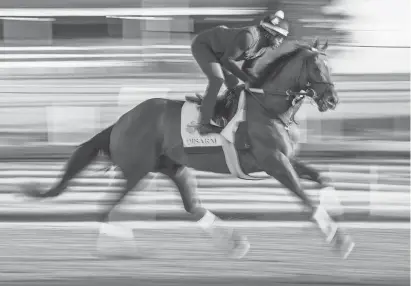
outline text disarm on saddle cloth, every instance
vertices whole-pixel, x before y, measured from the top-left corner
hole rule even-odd
[[[240,96],[239,103],[237,108],[237,112],[220,134],[214,134],[200,135],[197,130],[197,125],[199,121],[199,105],[195,103],[190,102],[186,102],[183,106],[181,116],[181,134],[183,141],[185,147],[215,147],[222,146],[221,136],[224,136],[229,142],[234,143],[235,134],[238,128],[239,123],[245,120],[245,95],[243,90]]]
[[[181,117],[181,134],[183,141],[184,147],[217,147],[222,146],[221,139],[219,134],[208,134],[203,136],[199,134],[197,130],[197,126],[199,121],[199,115],[198,104],[190,102],[185,102],[182,108]]]

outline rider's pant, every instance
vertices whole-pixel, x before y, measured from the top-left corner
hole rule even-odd
[[[239,80],[234,75],[222,68],[217,57],[207,44],[196,39],[195,39],[192,44],[191,48],[193,56],[208,79],[208,85],[200,109],[201,117],[200,122],[205,124],[209,123],[213,115],[215,104],[216,105],[218,94],[224,82],[228,88],[232,88],[239,84]]]

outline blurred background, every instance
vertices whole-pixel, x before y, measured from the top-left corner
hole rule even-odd
[[[410,86],[410,4],[408,0],[392,0],[388,6],[386,0],[290,0],[286,1],[274,0],[137,0],[80,0],[47,1],[2,0],[0,4],[0,47],[2,60],[0,66],[0,157],[3,161],[28,160],[61,160],[67,158],[77,145],[112,123],[121,115],[139,103],[151,97],[165,97],[184,100],[185,95],[204,92],[206,84],[205,78],[196,65],[190,52],[191,39],[200,32],[217,25],[242,26],[258,23],[265,15],[282,9],[291,23],[290,40],[311,41],[317,37],[323,42],[329,41],[329,55],[335,83],[342,102],[336,111],[321,113],[307,102],[296,116],[300,125],[301,157],[313,162],[320,161],[319,169],[330,174],[338,174],[345,183],[358,180],[347,176],[356,172],[355,164],[364,164],[361,185],[341,185],[341,191],[350,187],[357,191],[369,191],[373,183],[388,189],[395,185],[407,191],[401,195],[409,196]],[[12,173],[10,179],[39,177],[50,183],[57,174],[48,167],[36,175],[23,168],[18,172]],[[394,179],[384,173],[388,164],[401,174]],[[4,194],[12,193],[14,181],[5,180]],[[335,165],[349,159],[345,172]],[[95,181],[85,181],[81,186],[95,188]],[[408,202],[403,211],[409,210]],[[60,167],[63,161],[56,161]],[[82,201],[80,197],[72,202]]]
[[[80,1],[76,0],[54,1],[41,0],[34,2],[19,0],[3,0],[0,4],[0,41],[1,45],[0,80],[1,87],[0,138],[1,145],[10,145],[78,143],[110,124],[121,114],[143,100],[154,96],[182,98],[187,94],[204,91],[205,81],[190,53],[190,41],[199,32],[217,25],[242,26],[258,23],[264,15],[282,9],[292,25],[290,40],[302,40],[311,41],[316,37],[330,42],[329,54],[334,77],[343,102],[337,112],[321,114],[308,105],[298,114],[302,129],[302,142],[341,140],[409,141],[409,106],[410,38],[409,0],[392,0],[388,6],[385,0],[338,0],[287,1],[265,0],[254,1],[244,0],[172,0],[167,2],[159,0]],[[73,121],[79,124],[64,124]]]
[[[258,23],[265,15],[281,9],[291,23],[290,40],[312,41],[316,37],[331,44],[328,51],[334,79],[341,101],[336,111],[321,113],[307,102],[297,115],[301,133],[301,157],[332,178],[346,212],[343,219],[347,221],[388,222],[388,227],[365,231],[362,227],[353,234],[358,244],[356,255],[347,265],[339,260],[331,263],[340,270],[332,272],[327,264],[331,255],[318,245],[315,231],[302,230],[297,236],[281,227],[260,230],[258,237],[250,234],[257,251],[256,261],[264,261],[254,268],[245,262],[242,272],[252,275],[273,275],[269,260],[264,257],[270,252],[287,263],[272,266],[282,273],[302,272],[308,280],[328,275],[345,282],[351,279],[388,279],[394,285],[393,279],[409,279],[410,171],[409,167],[410,111],[410,0],[61,0],[0,0],[0,220],[4,222],[83,221],[94,221],[100,204],[104,204],[104,194],[121,190],[121,182],[118,172],[100,172],[108,164],[101,159],[72,182],[67,193],[53,200],[34,203],[17,200],[14,195],[19,189],[18,183],[32,179],[50,186],[59,175],[65,160],[77,145],[112,123],[121,115],[140,102],[152,97],[183,99],[186,95],[205,91],[206,81],[190,54],[191,39],[200,32],[217,25],[242,26]],[[199,193],[205,206],[225,219],[279,221],[308,221],[296,199],[276,181],[248,182],[225,176],[196,172]],[[62,257],[60,263],[66,263],[65,258],[72,255],[74,261],[88,251],[93,240],[82,230],[71,231],[69,237],[63,232],[46,232],[41,226],[34,231],[10,225],[11,232],[1,232],[6,236],[0,246],[0,273],[14,280],[16,273],[8,257],[15,257],[20,269],[35,269],[27,277],[41,273],[54,276],[75,275],[98,275],[101,267],[78,269],[83,263],[55,269],[59,263],[32,265],[33,257]],[[127,198],[121,219],[166,220],[188,220],[173,186],[163,176],[152,174],[148,177],[156,179],[140,187],[142,192]],[[180,243],[174,245],[176,251],[188,246],[183,255],[211,251],[193,237],[184,243],[186,235],[177,231]],[[199,273],[234,273],[230,263],[217,263],[195,270]],[[162,273],[191,272],[183,263],[186,259],[176,254],[173,268],[161,268]],[[319,201],[318,186],[304,180],[303,185],[312,199]],[[139,235],[159,244],[167,232],[153,233],[141,231]],[[66,244],[39,250],[44,245],[56,243],[66,238]],[[131,267],[133,276],[152,272],[140,268],[137,273]],[[399,230],[394,227],[406,222],[408,229]],[[24,249],[28,239],[37,247]],[[176,236],[167,239],[170,246]]]
[[[0,64],[0,158],[5,162],[54,160],[52,164],[33,173],[34,165],[19,167],[13,172],[4,169],[2,195],[11,195],[16,189],[16,179],[39,179],[48,184],[52,183],[63,163],[76,146],[112,123],[120,116],[139,103],[151,97],[165,97],[184,100],[185,95],[204,92],[207,83],[190,53],[191,39],[200,32],[217,25],[244,26],[257,23],[266,15],[281,9],[292,24],[289,40],[312,41],[318,37],[322,43],[328,40],[330,45],[328,51],[334,80],[342,102],[336,111],[321,113],[307,101],[297,115],[300,128],[301,152],[299,156],[317,164],[318,169],[334,177],[341,192],[352,190],[354,195],[351,203],[359,203],[354,196],[368,194],[368,190],[379,191],[387,204],[389,200],[404,202],[409,196],[410,88],[410,4],[408,0],[392,0],[388,6],[386,0],[289,0],[285,1],[275,0],[137,0],[79,0],[47,1],[2,0],[0,4],[0,47],[2,60]],[[61,203],[92,202],[101,182],[104,190],[111,190],[104,179],[99,180],[79,178],[77,191],[90,190],[87,194],[70,193],[73,197]],[[387,213],[409,217],[409,205],[402,203],[400,208],[381,204]],[[220,195],[219,185],[208,186],[214,175],[201,174],[206,194]],[[291,207],[276,196],[273,201],[282,210]],[[155,187],[162,192],[174,187],[167,183]],[[395,188],[401,192],[396,200],[389,190]],[[233,186],[240,183],[230,178],[221,179]],[[367,209],[371,199],[366,199],[360,203]],[[259,188],[252,184],[248,187],[264,191],[267,186]],[[7,200],[3,196],[3,203],[16,202],[11,197]],[[275,181],[269,182],[276,185],[281,192],[285,191]],[[359,178],[353,175],[359,172],[363,173]],[[399,174],[387,175],[388,170]],[[250,190],[243,189],[244,194],[249,194]],[[316,186],[307,184],[312,190]],[[287,203],[295,204],[293,199]]]

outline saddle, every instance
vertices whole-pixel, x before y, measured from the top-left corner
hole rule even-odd
[[[239,97],[239,93],[235,93],[234,91],[227,90],[224,95],[217,100],[212,118],[213,121],[220,127],[224,128],[227,124],[232,118],[234,116],[238,106]],[[185,97],[187,101],[195,103],[200,106],[203,100],[203,96],[199,94],[195,94],[195,96],[191,96],[189,95]]]
[[[226,127],[236,114],[239,102],[239,97],[242,90],[239,89],[235,92],[228,89],[223,96],[218,99],[215,106],[213,115],[212,120],[216,125],[222,128]],[[234,144],[237,150],[245,150],[250,148],[250,141],[248,137],[247,126],[247,121],[239,122],[238,128],[235,134]],[[194,96],[186,95],[186,101],[194,103],[199,106],[202,104],[203,96],[198,94]]]

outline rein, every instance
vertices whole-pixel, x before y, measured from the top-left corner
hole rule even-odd
[[[297,92],[293,91],[289,89],[284,92],[280,92],[270,93],[270,95],[275,95],[282,96],[286,95],[287,96],[286,100],[292,100],[291,104],[294,106],[297,100],[307,96],[311,98],[315,98],[318,94],[311,88],[306,88],[308,89]],[[264,94],[264,93],[263,89],[257,88],[250,88],[246,89],[260,104],[262,104],[260,100],[256,98],[255,93],[260,93]]]
[[[312,96],[316,96],[317,93],[313,89],[309,88],[307,89],[302,91],[296,92],[289,90],[282,92],[274,93],[270,93],[270,95],[278,95],[282,96],[285,95],[287,96],[287,100],[291,100],[291,105],[294,106],[301,100],[307,96],[311,99],[313,100]],[[247,88],[249,89],[245,89],[256,101],[263,109],[267,114],[271,115],[271,114],[257,96],[256,93],[264,94],[264,90],[257,88]],[[291,124],[293,123],[297,124],[294,119],[294,115],[292,117],[288,123],[284,122],[282,118],[279,115],[275,114],[275,117],[280,120],[280,121],[284,126],[287,131],[288,131]],[[313,102],[310,103],[314,104]]]

